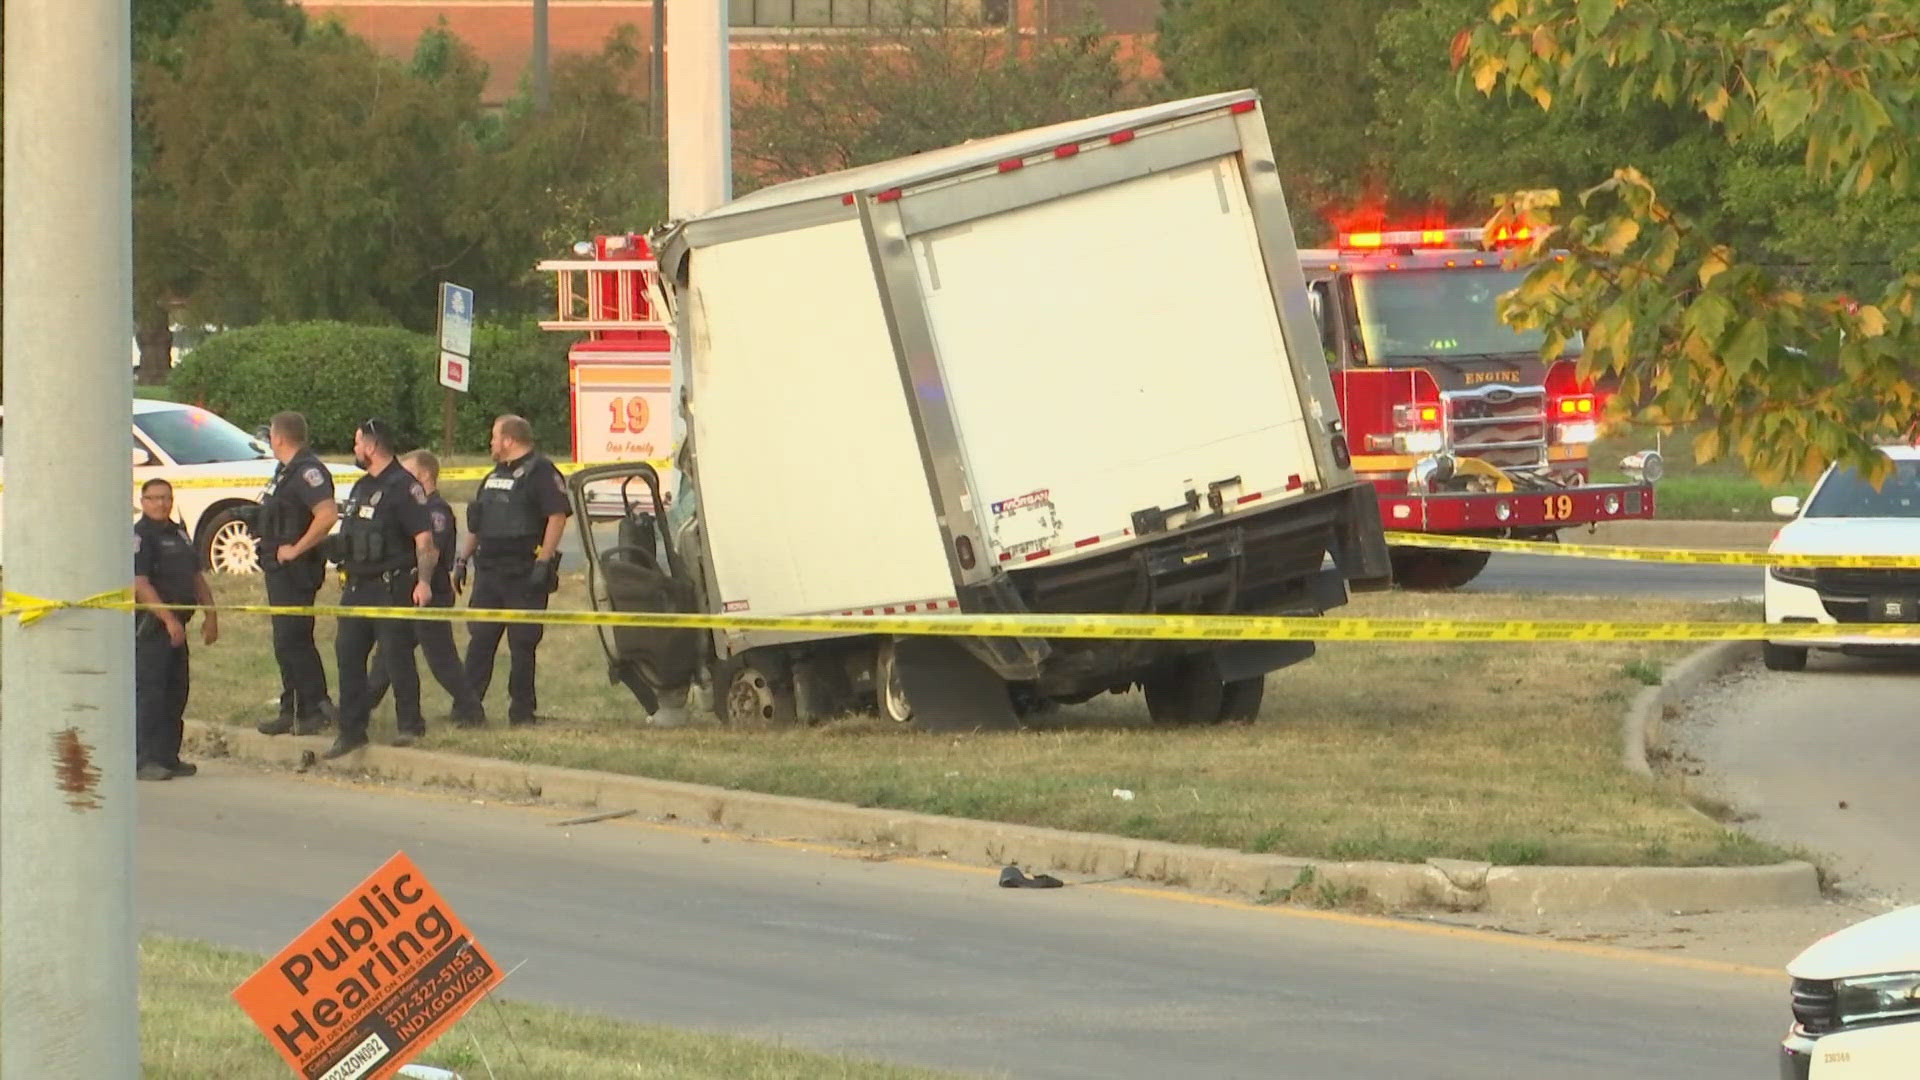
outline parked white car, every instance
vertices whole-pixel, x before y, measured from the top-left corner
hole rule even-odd
[[[1871,918],[1825,937],[1804,951],[1788,965],[1793,1023],[1780,1049],[1779,1074],[1782,1080],[1893,1080],[1914,1077],[1920,1057],[1920,907],[1909,906]]]
[[[179,485],[196,479],[231,478],[236,482],[208,487],[176,486],[175,513],[199,548],[204,566],[218,573],[251,574],[260,571],[253,533],[233,514],[237,508],[256,503],[277,465],[267,444],[213,413],[192,405],[150,400],[134,400],[131,436],[134,484],[128,495],[133,515],[138,513],[138,484],[157,476]],[[344,466],[329,466],[335,475],[337,498],[345,499],[357,470]],[[0,440],[0,494],[4,487],[4,443]]]
[[[1769,553],[1836,555],[1920,555],[1920,446],[1894,445],[1879,448],[1894,461],[1894,469],[1877,490],[1853,468],[1829,467],[1803,505],[1796,496],[1778,496],[1771,503],[1776,515],[1793,519],[1781,529],[1770,546]],[[1873,569],[1769,567],[1764,578],[1765,621],[1787,627],[1797,623],[1920,623],[1920,569]],[[1811,647],[1867,654],[1920,646],[1920,636],[1911,647],[1868,637],[1795,638],[1785,633],[1764,643],[1764,665],[1775,671],[1803,670]]]

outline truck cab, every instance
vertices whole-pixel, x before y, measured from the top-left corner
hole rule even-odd
[[[1575,370],[1582,345],[1578,336],[1552,361],[1539,357],[1544,338],[1540,331],[1516,331],[1500,320],[1495,301],[1519,285],[1528,271],[1503,266],[1498,247],[1525,235],[1489,239],[1477,228],[1339,234],[1338,247],[1301,250],[1300,259],[1353,455],[1354,469],[1376,487],[1383,525],[1393,531],[1552,541],[1561,529],[1653,516],[1661,461],[1655,450],[1636,454],[1620,463],[1631,483],[1591,484],[1590,445],[1597,440],[1606,395]],[[1452,588],[1468,583],[1486,565],[1487,553],[1395,545],[1392,552],[1396,582],[1415,588]]]

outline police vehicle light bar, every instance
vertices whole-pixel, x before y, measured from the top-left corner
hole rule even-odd
[[[1533,237],[1529,226],[1517,227],[1502,226],[1491,232],[1479,227],[1387,231],[1345,232],[1339,234],[1338,246],[1343,249],[1357,250],[1391,248],[1426,248],[1495,246],[1528,241]]]

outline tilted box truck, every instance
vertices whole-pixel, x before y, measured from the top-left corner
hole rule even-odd
[[[630,611],[674,602],[695,611],[757,615],[1147,613],[1317,615],[1391,579],[1374,489],[1354,474],[1257,96],[1249,91],[1190,99],[1029,130],[767,188],[655,233],[659,284],[686,361],[686,423],[671,557],[629,546],[589,559],[597,604]],[[1142,687],[1155,720],[1195,724],[1253,717],[1268,673],[1311,656],[1313,644],[929,637],[720,629],[689,649],[685,630],[624,630],[608,635],[610,657],[669,699],[703,668],[723,720],[784,721],[865,706],[929,728],[1001,726],[1028,710]],[[576,492],[623,468],[576,473]]]

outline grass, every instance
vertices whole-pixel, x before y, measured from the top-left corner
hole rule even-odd
[[[1677,787],[1627,774],[1620,764],[1619,721],[1632,694],[1688,648],[1681,644],[1592,642],[1569,645],[1324,643],[1317,658],[1271,677],[1264,712],[1256,723],[1197,729],[1154,728],[1138,695],[1110,696],[1046,716],[1038,730],[957,736],[899,730],[874,717],[850,717],[799,730],[753,732],[724,729],[710,719],[676,730],[652,729],[626,690],[609,685],[596,635],[586,628],[551,627],[540,653],[541,713],[555,718],[527,731],[504,728],[504,645],[491,697],[492,727],[470,732],[445,725],[446,697],[422,668],[429,748],[873,806],[1316,858],[1417,861],[1434,856],[1562,864],[1737,865],[1773,862],[1781,852],[1699,818]],[[194,646],[191,717],[249,725],[270,714],[277,685],[263,618],[233,615],[216,647]],[[1360,595],[1343,614],[1384,617],[1619,619],[1618,601],[1480,596]],[[1752,619],[1754,611],[1645,600],[1633,614],[1640,620]],[[214,585],[222,600],[259,600],[257,582],[227,578]],[[553,607],[586,607],[579,575],[569,575]],[[376,741],[392,734],[390,702],[373,718]],[[318,627],[331,678],[331,618]],[[1113,797],[1116,787],[1134,791],[1132,802]]]
[[[476,1078],[490,1075],[489,1063],[504,1075],[556,1077],[584,1080],[643,1077],[682,1080],[776,1080],[930,1080],[944,1074],[783,1048],[735,1037],[694,1033],[621,1021],[489,997],[447,1031],[415,1060]],[[152,1080],[198,1080],[215,1075],[227,1080],[280,1080],[288,1075],[288,1066],[228,994],[266,958],[179,939],[151,935],[142,941],[140,987],[142,1075]]]
[[[1794,494],[1806,498],[1812,485],[1793,480],[1769,485],[1750,476],[1736,458],[1725,456],[1704,465],[1695,461],[1692,446],[1695,428],[1677,428],[1673,434],[1657,437],[1667,473],[1657,484],[1657,515],[1664,520],[1774,521],[1769,504],[1775,495]],[[1624,479],[1617,466],[1620,459],[1637,450],[1656,448],[1656,433],[1650,429],[1630,429],[1605,436],[1591,446],[1592,482],[1599,483]]]

